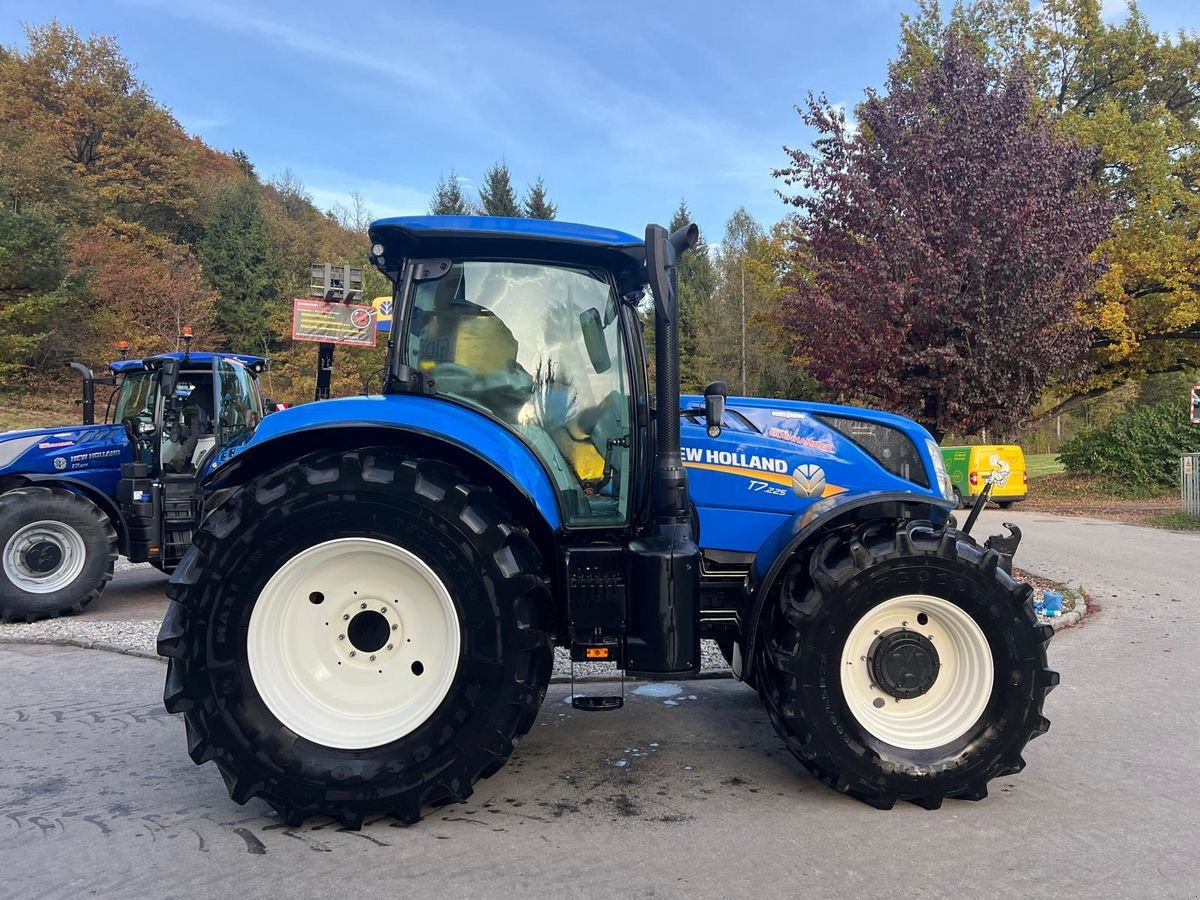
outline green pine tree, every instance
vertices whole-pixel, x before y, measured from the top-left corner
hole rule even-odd
[[[277,287],[281,274],[275,256],[258,186],[249,179],[241,179],[236,183],[227,187],[219,195],[215,212],[200,243],[198,255],[207,281],[220,294],[216,307],[217,327],[226,334],[231,350],[259,352],[271,347],[275,338],[271,325],[271,316],[281,302]]]
[[[484,183],[479,192],[483,214],[491,216],[518,217],[522,215],[515,192],[512,186],[511,174],[506,162],[501,161],[492,165],[485,174]]]
[[[717,275],[702,233],[697,245],[684,255],[679,265],[680,357],[681,388],[685,391],[697,391],[716,377],[709,359],[699,352],[698,334],[717,287]],[[667,231],[672,232],[691,223],[692,219],[686,200],[682,200],[672,218]]]
[[[557,210],[557,205],[549,201],[543,180],[540,175],[535,182],[528,190],[523,205],[523,213],[525,217],[539,219],[551,220],[556,218]]]
[[[466,198],[462,191],[460,182],[454,168],[450,168],[448,177],[439,176],[433,197],[430,202],[429,211],[431,215],[473,215],[476,210],[470,200]]]

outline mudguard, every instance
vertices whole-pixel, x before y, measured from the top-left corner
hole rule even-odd
[[[821,532],[845,519],[855,517],[906,518],[926,518],[939,525],[947,521],[954,506],[953,501],[926,494],[894,492],[847,493],[821,499],[782,525],[765,541],[756,555],[752,581],[750,614],[745,621],[742,658],[752,665],[762,609],[785,565],[795,552]]]
[[[213,492],[234,488],[280,461],[294,458],[298,453],[333,446],[349,448],[356,445],[398,443],[407,438],[430,448],[450,445],[458,452],[490,467],[526,499],[553,532],[558,530],[562,521],[558,498],[550,476],[534,452],[515,432],[480,413],[455,403],[414,394],[341,398],[298,406],[266,416],[248,441],[224,449],[211,463],[202,483],[205,489]]]

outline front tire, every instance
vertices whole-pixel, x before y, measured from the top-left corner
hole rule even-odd
[[[899,799],[936,809],[945,798],[983,799],[989,779],[1021,771],[1024,744],[1049,728],[1042,712],[1044,698],[1060,679],[1046,664],[1046,647],[1053,628],[1039,625],[1030,603],[1030,586],[1014,582],[999,566],[999,557],[953,529],[937,529],[929,523],[876,523],[828,537],[810,553],[794,561],[768,604],[758,661],[760,694],[773,725],[795,756],[820,780],[874,806],[888,809]]]
[[[22,487],[0,495],[0,621],[35,621],[80,612],[98,596],[112,577],[117,553],[117,534],[108,516],[86,497],[58,487]]]
[[[324,814],[353,829],[374,813],[416,822],[424,805],[467,799],[476,780],[500,769],[536,717],[551,672],[550,603],[542,559],[526,530],[508,518],[492,493],[449,465],[380,449],[314,455],[252,480],[208,519],[170,582],[171,602],[159,636],[159,653],[169,659],[164,701],[169,712],[184,714],[190,756],[197,763],[215,761],[235,802],[261,796],[291,825]]]

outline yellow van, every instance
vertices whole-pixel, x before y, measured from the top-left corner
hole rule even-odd
[[[1028,474],[1022,449],[1016,445],[973,445],[975,446],[941,447],[946,468],[954,488],[955,497],[960,507],[970,506],[983,490],[989,478],[994,482],[991,498],[1003,508],[1009,508],[1015,503],[1026,498],[1028,487]]]

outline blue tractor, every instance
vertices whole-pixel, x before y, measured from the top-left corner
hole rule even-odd
[[[267,363],[260,357],[202,352],[183,352],[111,363],[109,376],[98,378],[83,364],[71,364],[83,376],[83,424],[0,433],[0,621],[28,621],[79,612],[97,597],[111,578],[117,554],[172,572],[188,547],[202,514],[198,476],[207,458],[249,436],[264,412],[257,379]],[[105,423],[95,423],[95,385],[115,385]]]
[[[395,318],[383,395],[332,400],[271,415],[247,442],[223,450],[207,482],[210,513],[173,577],[157,649],[168,661],[164,705],[184,717],[189,754],[196,763],[214,761],[236,803],[261,796],[291,825],[322,814],[354,829],[371,813],[416,822],[425,806],[466,799],[477,779],[498,772],[534,721],[551,677],[554,646],[645,678],[685,679],[700,670],[702,637],[718,641],[738,678],[758,690],[775,729],[799,760],[828,785],[882,808],[904,799],[933,809],[946,798],[982,799],[990,779],[1020,771],[1025,742],[1047,730],[1042,701],[1059,677],[1045,665],[1048,631],[1033,615],[1029,587],[1010,578],[1004,551],[977,543],[951,520],[952,492],[936,442],[915,422],[883,412],[813,403],[728,397],[721,382],[695,397],[679,395],[676,262],[698,239],[694,225],[673,234],[649,225],[644,240],[614,230],[538,220],[437,216],[385,219],[370,227],[371,262],[393,282]],[[656,321],[653,377],[638,310],[649,287]],[[616,709],[622,696],[575,696],[576,709]]]

